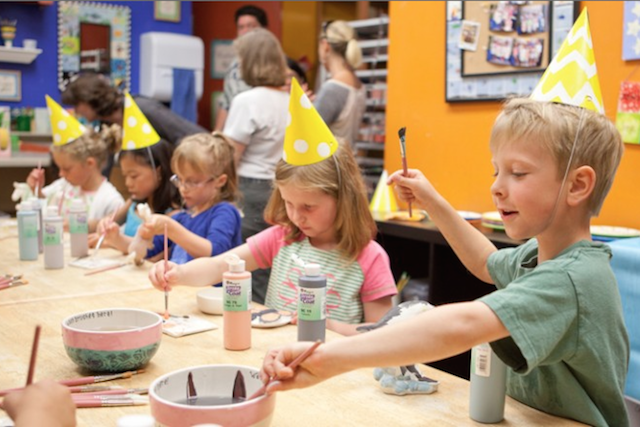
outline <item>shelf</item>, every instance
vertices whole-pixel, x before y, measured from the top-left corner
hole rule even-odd
[[[361,157],[357,158],[357,163],[361,166],[380,166],[380,167],[384,166],[384,159],[372,158],[364,157]]]
[[[360,78],[382,77],[387,77],[387,69],[373,69],[371,70],[356,70],[356,75]]]
[[[382,48],[387,48],[389,45],[389,40],[387,39],[374,39],[372,40],[362,40],[358,42],[358,43],[363,51],[367,49]]]
[[[361,35],[370,34],[374,34],[380,31],[380,26],[386,27],[389,23],[389,16],[383,16],[378,18],[374,18],[352,21],[349,22],[349,25],[357,31]],[[386,28],[384,28],[384,32],[387,32]]]
[[[40,49],[31,49],[16,47],[11,48],[0,46],[0,62],[18,63],[25,64],[29,64],[43,51]]]
[[[379,54],[381,55],[370,56],[366,56],[362,58],[362,62],[365,63],[372,63],[387,62],[388,60],[388,55],[386,54]]]
[[[360,141],[355,143],[355,148],[358,149],[365,150],[380,151],[384,151],[385,146],[384,143],[366,142],[360,142]]]

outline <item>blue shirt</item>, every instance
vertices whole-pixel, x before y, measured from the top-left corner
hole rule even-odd
[[[205,238],[212,243],[211,256],[218,255],[242,244],[241,227],[241,218],[238,210],[231,204],[227,202],[221,202],[193,217],[186,211],[182,211],[171,217],[193,233]],[[170,260],[178,264],[184,264],[194,259],[182,248],[169,240]],[[156,235],[153,240],[154,247],[147,252],[147,258],[163,252],[164,240],[163,235]]]

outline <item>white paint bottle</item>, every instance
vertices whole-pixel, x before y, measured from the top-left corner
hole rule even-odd
[[[69,229],[71,245],[71,256],[74,257],[79,258],[88,256],[88,213],[87,208],[82,199],[74,198],[71,203],[68,217],[69,219]]]
[[[46,213],[44,218],[43,229],[44,261],[45,269],[59,269],[64,267],[63,236],[63,221],[62,217],[58,215],[58,208],[55,206],[47,206]]]

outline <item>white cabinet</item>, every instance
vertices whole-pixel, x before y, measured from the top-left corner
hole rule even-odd
[[[356,74],[365,85],[367,96],[366,109],[355,146],[358,162],[361,167],[371,197],[384,167],[385,125],[387,89],[387,72],[388,50],[389,43],[388,34],[389,17],[385,15],[380,17],[360,20],[350,21],[349,25],[355,29],[358,35],[358,40],[363,52],[363,59],[364,69],[357,70]]]

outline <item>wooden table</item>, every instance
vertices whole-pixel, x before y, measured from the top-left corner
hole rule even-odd
[[[62,343],[60,324],[65,317],[84,311],[103,308],[130,307],[159,311],[164,310],[164,295],[151,287],[146,279],[146,268],[127,267],[98,274],[92,278],[83,276],[83,271],[69,267],[56,271],[44,269],[40,261],[27,265],[15,261],[17,242],[6,238],[0,246],[0,269],[11,267],[14,272],[22,269],[31,281],[29,285],[0,291],[0,317],[3,327],[0,331],[0,390],[23,385],[27,373],[32,334],[36,325],[42,325],[41,337],[35,379],[67,379],[86,375],[67,356]],[[439,390],[432,395],[396,396],[384,394],[373,378],[371,369],[357,370],[332,379],[309,389],[297,390],[278,394],[272,426],[276,426],[385,425],[422,426],[427,425],[450,426],[478,425],[468,417],[469,384],[466,380],[424,365],[424,374],[441,382]],[[289,326],[273,329],[252,329],[252,349],[240,352],[225,351],[222,342],[222,317],[203,314],[196,307],[196,288],[176,288],[170,295],[170,310],[173,314],[201,316],[217,324],[220,329],[179,338],[164,335],[159,350],[146,368],[146,372],[129,379],[110,383],[134,387],[147,387],[159,376],[182,368],[207,364],[238,364],[259,367],[266,352],[270,347],[296,340],[296,327]],[[580,424],[548,415],[508,398],[503,425],[523,426],[538,425],[570,426]],[[77,413],[79,426],[114,426],[118,417],[126,414],[149,413],[149,406],[79,409]],[[5,258],[12,252],[5,247],[13,245],[14,261],[8,262]],[[327,331],[327,340],[340,339],[340,335]]]

